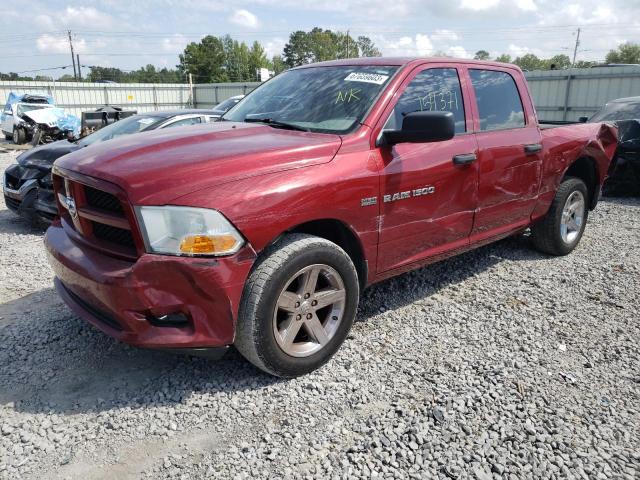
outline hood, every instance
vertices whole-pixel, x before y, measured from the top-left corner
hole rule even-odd
[[[51,126],[55,126],[58,119],[65,116],[64,110],[62,108],[54,107],[45,108],[32,110],[23,113],[21,117],[26,117],[32,119],[34,122],[44,124]]]
[[[114,183],[125,190],[131,202],[135,204],[159,205],[166,204],[181,196],[202,189],[244,178],[290,169],[325,163],[331,161],[341,145],[341,138],[337,135],[301,132],[275,128],[259,124],[227,122],[217,122],[198,126],[182,127],[150,131],[95,144],[60,158],[55,166]]]
[[[61,140],[52,143],[41,145],[26,151],[17,157],[17,162],[24,167],[30,167],[49,171],[55,160],[66,154],[79,149],[81,147],[75,143],[65,140]]]

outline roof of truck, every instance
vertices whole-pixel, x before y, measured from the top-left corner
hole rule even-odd
[[[305,68],[321,66],[336,66],[359,65],[365,66],[369,65],[374,66],[403,66],[411,64],[434,63],[459,63],[477,65],[507,67],[518,69],[515,65],[491,61],[486,61],[445,57],[362,57],[360,58],[355,58],[334,60],[303,65],[295,68]]]

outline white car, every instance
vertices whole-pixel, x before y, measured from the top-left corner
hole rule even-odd
[[[39,96],[31,96],[25,95],[25,100],[38,99],[37,103],[31,101],[12,103],[7,103],[0,116],[0,128],[2,132],[7,140],[12,140],[17,144],[22,144],[29,140],[30,130],[27,126],[27,123],[21,118],[24,113],[35,110],[51,108],[56,108],[55,105],[41,101]]]

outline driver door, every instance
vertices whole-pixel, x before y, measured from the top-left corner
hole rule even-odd
[[[404,267],[413,268],[415,263],[467,247],[473,224],[478,192],[477,142],[472,132],[471,109],[465,92],[464,75],[449,64],[431,64],[426,68],[419,69],[407,78],[400,89],[397,103],[393,106],[384,129],[401,129],[404,114],[417,111],[452,111],[456,124],[456,135],[451,140],[429,143],[403,143],[388,147],[380,147],[379,151],[384,163],[380,181],[381,196],[378,262],[377,269],[379,273]]]

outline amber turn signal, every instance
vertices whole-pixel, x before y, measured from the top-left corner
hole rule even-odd
[[[180,252],[187,254],[215,254],[232,250],[237,243],[237,239],[231,235],[220,235],[216,236],[206,235],[191,235],[183,238],[180,244]]]

